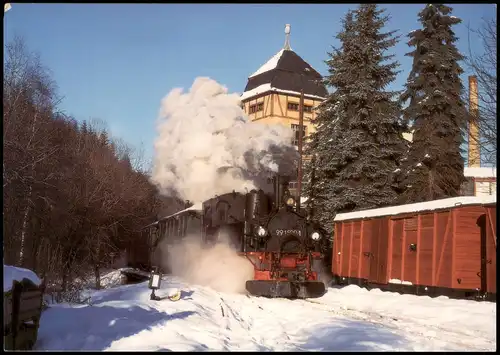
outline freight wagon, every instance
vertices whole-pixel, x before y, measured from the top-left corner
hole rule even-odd
[[[420,203],[338,214],[334,220],[334,230],[335,236],[332,260],[332,271],[337,284],[356,284],[369,287],[377,287],[385,290],[433,296],[444,295],[455,298],[475,298],[496,300],[496,196],[475,197],[471,196],[444,199]]]

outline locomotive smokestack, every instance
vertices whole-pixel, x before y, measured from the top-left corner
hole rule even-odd
[[[479,117],[478,100],[478,91],[477,76],[469,76],[469,109],[471,117],[469,121],[468,140],[468,167],[480,167],[480,153],[479,136],[478,121]]]
[[[275,202],[276,208],[279,208],[284,202],[283,200],[287,189],[290,178],[286,176],[281,176],[277,174],[278,175],[275,175],[273,179],[274,185],[274,190]]]
[[[274,195],[275,201],[274,201],[276,209],[277,207],[278,209],[281,204],[281,196],[280,181],[280,177],[279,175],[275,175],[273,178]]]

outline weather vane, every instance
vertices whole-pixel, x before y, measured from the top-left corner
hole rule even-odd
[[[291,50],[290,43],[290,38],[289,40],[291,28],[290,24],[286,24],[285,27],[285,41],[284,50]]]

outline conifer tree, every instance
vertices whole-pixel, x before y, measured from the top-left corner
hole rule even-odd
[[[423,28],[410,32],[408,44],[416,49],[406,55],[413,57],[413,66],[406,83],[406,89],[401,96],[401,102],[410,102],[403,112],[405,120],[413,126],[413,139],[404,168],[406,176],[403,183],[406,190],[400,201],[407,203],[427,201],[442,198],[458,196],[460,192],[460,187],[464,180],[462,151],[460,147],[463,141],[463,133],[466,128],[468,116],[461,95],[463,88],[460,78],[463,71],[458,62],[463,59],[455,45],[457,39],[451,27],[462,20],[450,15],[452,8],[441,4],[428,4],[418,15]]]
[[[332,47],[333,51],[328,53],[329,59],[325,61],[328,66],[329,75],[324,78],[324,85],[337,89],[336,91],[328,95],[327,99],[317,108],[318,112],[312,123],[316,126],[316,131],[310,134],[304,152],[309,159],[305,162],[304,193],[308,198],[308,204],[309,215],[320,222],[327,230],[332,219],[332,215],[326,205],[330,197],[327,187],[332,174],[325,165],[334,154],[335,146],[330,143],[337,129],[339,117],[344,117],[342,113],[348,103],[342,100],[347,98],[345,90],[349,75],[346,63],[346,58],[349,54],[349,49],[353,47],[352,40],[354,33],[354,23],[353,12],[349,11],[343,20],[343,30],[337,34],[336,38],[340,40],[341,44],[339,48]]]
[[[394,178],[406,148],[402,135],[405,127],[400,123],[400,107],[395,99],[398,93],[385,89],[396,78],[398,63],[389,61],[394,57],[385,53],[398,42],[393,32],[382,33],[382,29],[389,18],[384,15],[385,10],[379,10],[375,4],[363,4],[346,18],[343,32],[338,37],[342,42],[342,48],[334,52],[328,62],[330,75],[326,79],[327,85],[336,89],[319,108],[318,121],[318,133],[312,137],[309,153],[315,156],[314,174],[318,181],[311,183],[308,192],[313,192],[312,197],[319,219],[328,227],[336,213],[386,206],[396,203],[398,196],[398,190]]]

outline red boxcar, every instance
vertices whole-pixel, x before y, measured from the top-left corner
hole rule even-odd
[[[485,197],[459,197],[405,205],[347,213],[337,215],[334,221],[334,241],[332,267],[333,274],[339,283],[349,283],[364,284],[384,289],[431,295],[448,295],[454,297],[481,297],[496,300],[496,195]]]

